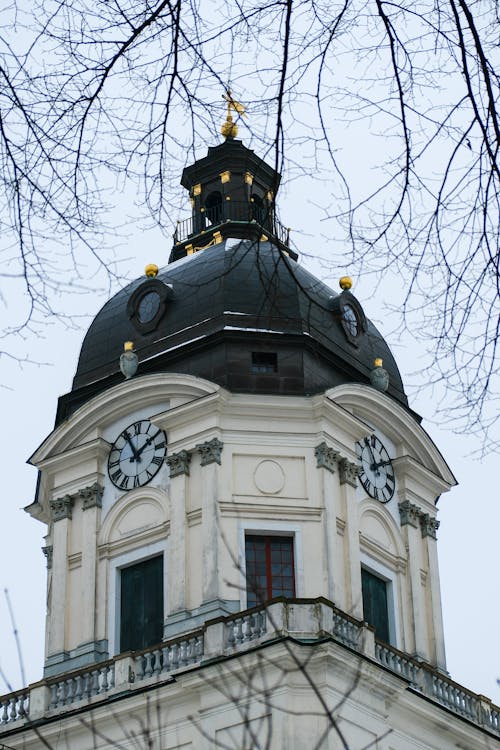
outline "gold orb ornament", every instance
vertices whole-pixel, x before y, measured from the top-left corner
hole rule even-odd
[[[130,341],[126,341],[125,343],[124,341],[124,351],[133,351],[134,347],[134,342]]]
[[[339,285],[343,291],[345,290],[349,290],[351,289],[353,284],[352,279],[353,278],[346,276],[344,276],[339,279]]]
[[[145,275],[149,278],[154,278],[157,276],[159,269],[157,265],[152,263],[149,264],[145,266]]]

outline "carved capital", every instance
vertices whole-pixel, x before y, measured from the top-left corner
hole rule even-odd
[[[350,462],[346,457],[340,457],[338,460],[338,464],[340,484],[348,484],[355,488],[357,487],[357,480],[360,472],[360,468],[357,464]]]
[[[72,509],[74,502],[73,495],[65,495],[64,497],[58,498],[50,501],[50,505],[52,520],[55,522],[66,518],[71,519],[72,517]]]
[[[53,548],[52,544],[42,548],[42,551],[46,559],[46,565],[47,569],[51,569],[52,567],[53,553]]]
[[[333,473],[334,473],[339,453],[325,443],[327,442],[321,442],[315,449],[315,454],[317,461],[317,468],[324,468]]]
[[[410,525],[418,529],[419,524],[419,520],[421,513],[419,507],[413,504],[408,501],[404,501],[398,505],[400,516],[401,525]]]
[[[181,451],[170,455],[165,458],[165,460],[170,470],[170,477],[172,478],[184,474],[189,476],[190,472],[189,467],[191,456],[187,451],[183,450]]]
[[[426,537],[428,536],[434,539],[437,539],[437,529],[439,528],[440,522],[436,519],[433,518],[428,514],[421,513],[420,516],[420,524],[422,537]]]
[[[203,466],[213,463],[221,464],[221,454],[223,446],[223,442],[219,441],[216,437],[211,440],[195,446],[201,457],[200,464]]]
[[[96,482],[94,484],[79,490],[78,497],[83,500],[82,508],[85,510],[94,507],[102,508],[102,503],[103,487]]]

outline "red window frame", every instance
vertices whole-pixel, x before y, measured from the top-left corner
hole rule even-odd
[[[295,583],[294,536],[260,535],[246,534],[245,539],[247,606],[251,607],[262,603],[278,596],[295,597],[296,588]]]

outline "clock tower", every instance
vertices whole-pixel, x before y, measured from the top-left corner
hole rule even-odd
[[[500,725],[500,710],[453,682],[446,669],[437,556],[437,500],[455,484],[453,474],[409,405],[397,364],[384,337],[368,318],[345,276],[337,293],[301,266],[277,215],[276,198],[281,176],[239,140],[229,122],[225,141],[183,171],[181,183],[190,195],[191,217],[177,226],[167,266],[149,265],[145,275],[119,291],[97,314],[84,339],[71,390],[59,399],[55,427],[30,460],[41,472],[35,499],[27,510],[46,526],[47,594],[46,653],[43,681],[4,699],[8,717],[0,726],[9,747],[36,748],[41,735],[49,747],[87,748],[91,725],[102,747],[115,747],[131,733],[137,716],[144,731],[151,704],[156,706],[155,742],[161,748],[394,748],[405,750],[497,747]]]

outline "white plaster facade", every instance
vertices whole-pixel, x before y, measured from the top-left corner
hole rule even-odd
[[[210,382],[186,375],[152,374],[124,382],[93,398],[53,431],[30,459],[42,471],[38,499],[28,510],[47,525],[48,553],[46,675],[40,683],[0,700],[8,717],[0,726],[0,747],[70,749],[151,747],[164,750],[225,747],[246,750],[261,748],[379,750],[472,750],[499,747],[500,711],[449,680],[446,671],[435,533],[436,498],[454,484],[454,478],[435,445],[413,417],[390,398],[367,385],[342,385],[314,397],[233,394]],[[164,643],[144,654],[118,654],[119,578],[122,567],[155,555],[164,555]],[[147,486],[122,493],[107,477],[107,460],[112,442],[126,425],[147,417],[168,435],[168,457],[183,456],[183,470],[170,473],[166,464]],[[282,601],[239,615],[246,607],[244,539],[246,534],[265,533],[294,537],[296,600]],[[384,505],[368,497],[356,480],[356,442],[374,431],[390,446],[397,482],[393,499]],[[391,645],[376,643],[372,628],[362,624],[361,566],[388,581]]]
[[[441,456],[415,420],[383,394],[363,385],[342,386],[314,398],[232,394],[213,384],[187,376],[151,375],[124,383],[93,399],[51,434],[30,460],[43,471],[38,513],[48,525],[47,545],[54,549],[48,587],[47,659],[52,663],[63,654],[62,666],[80,666],[89,644],[107,656],[115,656],[115,575],[120,566],[162,550],[165,557],[165,633],[170,635],[187,631],[209,618],[246,608],[243,543],[245,532],[271,532],[295,537],[296,595],[300,598],[326,597],[345,612],[362,619],[361,562],[391,582],[393,645],[444,670],[445,663],[435,539],[410,524],[401,525],[398,504],[407,500],[435,519],[435,499],[455,481]],[[189,472],[169,478],[166,465],[149,485],[124,493],[114,487],[107,476],[106,461],[112,441],[127,424],[145,416],[167,433],[169,455],[186,451],[190,455]],[[355,443],[376,428],[393,445],[398,489],[387,506],[375,501],[340,477],[338,469],[318,468],[315,448],[324,442],[352,464],[356,462]],[[223,443],[219,461],[202,466],[197,445],[216,439]],[[71,518],[51,520],[50,502],[72,496]],[[79,491],[95,483],[103,488],[101,503],[85,509]]]

